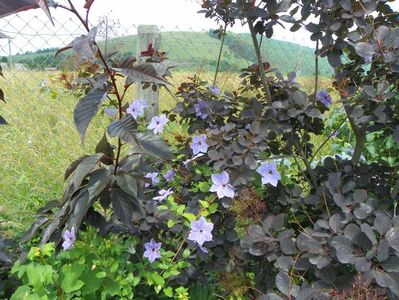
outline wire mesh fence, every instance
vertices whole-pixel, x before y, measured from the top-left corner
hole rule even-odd
[[[73,19],[54,19],[55,26],[50,26],[45,17],[32,16],[29,20],[24,13],[0,19],[0,30],[5,36],[0,41],[0,62],[5,78],[0,80],[0,86],[4,91],[7,103],[0,106],[1,115],[9,122],[10,126],[0,128],[0,147],[2,155],[0,161],[0,228],[19,230],[24,218],[31,218],[31,211],[51,199],[60,197],[63,189],[63,172],[72,161],[85,152],[93,151],[95,143],[103,133],[102,118],[96,118],[90,127],[85,145],[80,145],[78,135],[74,129],[72,112],[77,100],[73,93],[62,87],[68,80],[68,69],[73,62],[70,53],[55,56],[56,49],[66,45],[76,37],[84,34],[82,27]],[[161,27],[161,49],[167,53],[168,59],[177,65],[172,74],[171,83],[176,87],[189,76],[196,74],[201,78],[210,82],[213,78],[221,42],[212,30],[193,31],[179,28],[167,29]],[[300,77],[311,77],[314,72],[314,49],[292,42],[264,38],[262,42],[262,52],[273,67],[277,67],[283,74],[295,70]],[[229,32],[225,39],[217,85],[222,89],[238,87],[240,69],[254,63],[255,59],[249,34]],[[100,22],[98,34],[104,49],[117,50],[124,56],[135,55],[137,51],[137,25],[123,27],[116,21],[110,21],[105,18]],[[175,102],[168,93],[161,93],[160,104],[162,109],[170,109]],[[323,59],[320,63],[320,74],[327,76],[331,71]],[[17,210],[21,212],[16,216],[9,213]]]

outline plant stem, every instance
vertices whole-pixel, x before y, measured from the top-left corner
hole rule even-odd
[[[97,48],[98,55],[104,66],[111,80],[118,103],[118,113],[119,121],[123,116],[122,105],[123,97],[126,91],[126,87],[122,97],[120,94],[116,83],[115,76],[115,72],[110,69],[105,58],[100,49],[97,43],[94,40],[94,44]],[[80,15],[74,6],[71,0],[67,0],[70,6],[70,8],[61,5],[61,7],[75,14],[81,22],[87,31],[90,32],[90,28],[88,24],[88,20],[89,10],[87,10],[86,17],[85,19]],[[118,138],[118,142],[117,155],[115,161],[115,167],[114,174],[116,174],[118,169],[119,163],[120,154],[121,152],[122,142],[120,138]]]
[[[217,77],[219,70],[221,60],[222,52],[224,45],[225,37],[228,23],[226,21],[223,31],[222,39],[218,56],[217,64],[214,76],[213,83],[213,87],[215,86]]]
[[[317,180],[313,170],[308,159],[307,159],[305,154],[303,151],[303,150],[297,141],[294,141],[294,143],[295,147],[302,159],[305,165],[307,173],[309,174],[311,180],[312,186],[315,188],[313,189],[317,189]]]
[[[338,131],[346,121],[347,119],[345,118],[338,126],[328,137],[318,148],[314,153],[310,161],[311,164],[315,158],[317,154],[325,145]]]
[[[271,96],[270,90],[268,84],[267,79],[265,75],[265,72],[263,64],[263,60],[261,54],[260,49],[257,38],[256,37],[256,33],[253,25],[253,21],[248,18],[248,24],[250,31],[252,39],[252,41],[254,46],[257,59],[259,68],[259,74],[261,78],[264,89],[266,95],[266,99],[270,102],[272,97]]]
[[[319,72],[319,64],[318,55],[319,45],[319,41],[318,39],[316,43],[315,58],[315,80],[314,95],[314,99],[316,102],[316,94],[318,90]]]
[[[355,148],[352,157],[352,162],[354,166],[358,165],[363,149],[365,141],[366,129],[366,125],[358,126],[351,115],[351,110],[347,103],[345,103],[344,106],[345,111],[352,129],[355,135],[356,140],[355,144]]]

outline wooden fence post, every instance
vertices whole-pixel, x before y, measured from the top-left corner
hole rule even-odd
[[[147,50],[149,45],[152,44],[152,47],[156,50],[160,50],[161,40],[161,36],[159,28],[155,25],[139,25],[137,29],[137,34],[138,38],[137,43],[137,55],[136,55],[138,63],[143,63],[149,57],[141,57],[140,52]],[[142,84],[137,84],[136,98],[145,100],[147,102],[148,106],[145,113],[145,117],[147,121],[150,121],[152,117],[159,114],[159,89],[154,92],[151,87],[144,89],[142,88]]]

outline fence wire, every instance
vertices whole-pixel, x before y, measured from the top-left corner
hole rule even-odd
[[[26,14],[17,14],[0,20],[0,31],[8,37],[0,40],[0,61],[5,78],[0,80],[0,86],[4,91],[7,104],[0,104],[0,113],[11,125],[0,127],[0,148],[2,154],[0,160],[0,230],[22,230],[32,216],[32,211],[49,200],[59,198],[64,188],[63,172],[72,161],[84,153],[94,150],[95,143],[103,133],[103,119],[97,117],[90,126],[85,144],[81,146],[73,122],[73,109],[78,99],[69,91],[61,86],[67,84],[69,74],[63,71],[70,61],[68,55],[54,56],[55,49],[66,45],[76,37],[84,34],[82,26],[72,19],[54,19],[55,26],[49,26],[49,22],[43,17],[34,16],[28,19]],[[216,61],[221,42],[211,30],[194,31],[190,29],[173,28],[171,31],[161,27],[161,49],[166,52],[169,59],[177,65],[173,72],[171,83],[176,87],[189,76],[197,73],[203,80],[212,81],[216,65]],[[314,49],[295,43],[264,38],[262,42],[262,51],[265,58],[283,73],[295,71],[302,77],[312,77],[314,72]],[[240,69],[254,63],[255,59],[249,34],[230,33],[226,36],[217,84],[222,90],[237,87]],[[99,28],[100,39],[113,51],[117,49],[125,55],[135,55],[137,51],[137,25],[123,27],[116,21],[110,21],[103,19]],[[160,105],[162,109],[170,109],[174,103],[173,99],[168,93],[161,93]],[[320,73],[327,76],[331,71],[326,63],[320,62]]]

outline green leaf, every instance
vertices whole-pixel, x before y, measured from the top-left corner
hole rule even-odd
[[[200,182],[198,185],[199,188],[201,192],[205,193],[209,191],[210,187],[210,186],[208,182]]]
[[[209,213],[211,213],[211,214],[217,211],[218,207],[218,203],[214,203],[210,205],[209,208]]]
[[[208,202],[203,200],[199,200],[201,207],[206,208],[210,207],[209,206],[209,203]]]
[[[70,293],[79,290],[84,284],[83,280],[79,280],[79,278],[83,271],[85,267],[84,265],[74,264],[73,265],[67,264],[62,267],[60,273],[59,282],[60,280],[60,285],[62,289],[65,293]]]
[[[152,278],[155,284],[160,286],[164,286],[165,282],[165,279],[157,273],[155,272],[152,273]]]
[[[101,272],[97,272],[95,275],[96,278],[100,279],[105,278],[107,274],[105,273],[107,272],[102,271]]]
[[[174,155],[170,149],[170,148],[159,136],[155,135],[151,132],[144,132],[146,133],[141,133],[137,134],[137,140],[139,144],[143,149],[147,151],[148,154],[158,157],[165,160],[170,160],[174,158]]]
[[[85,135],[89,124],[92,119],[97,113],[103,101],[107,95],[107,91],[102,89],[92,88],[86,96],[79,100],[74,110],[74,119],[75,125],[77,130],[80,135],[81,141],[83,144]]]
[[[134,83],[140,83],[145,82],[159,84],[168,84],[168,82],[159,76],[152,64],[148,63],[144,63],[130,68],[115,68],[114,70],[126,76],[127,77],[126,82],[127,85]]]
[[[181,215],[186,219],[191,222],[195,220],[196,220],[196,216],[194,214],[190,213],[185,213]]]
[[[32,285],[35,289],[40,290],[42,290],[44,286],[45,286],[53,282],[53,274],[54,272],[51,266],[49,265],[30,264],[27,268],[26,270],[26,274],[30,285]]]
[[[181,215],[183,214],[186,207],[185,205],[178,205],[177,209],[176,210],[177,214]]]
[[[174,220],[170,219],[171,220],[168,220],[167,224],[168,228],[172,228],[176,223]]]
[[[43,255],[44,256],[45,256],[49,257],[53,255],[55,251],[55,244],[53,243],[47,243],[41,247],[41,251]]]
[[[136,121],[131,114],[125,114],[122,118],[121,120],[116,120],[114,121],[108,126],[107,131],[110,137],[116,137],[120,138],[124,141],[132,145],[136,145],[137,143],[136,137],[137,131],[137,125]]]
[[[17,288],[11,298],[11,300],[21,300],[32,299],[34,298],[30,297],[31,293],[31,288],[27,285],[22,285]],[[36,297],[36,299],[39,299],[39,297]]]
[[[172,296],[173,298],[173,291],[172,287],[168,287],[163,290],[163,291],[166,296],[171,298]]]
[[[183,258],[188,258],[190,255],[190,251],[187,247],[183,252]]]
[[[80,278],[84,283],[83,287],[81,289],[83,295],[92,294],[96,292],[94,291],[99,291],[101,290],[104,279],[97,276],[97,274],[102,272],[100,272],[96,273],[94,277],[93,275],[93,271],[89,270],[85,270],[80,277]]]

